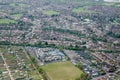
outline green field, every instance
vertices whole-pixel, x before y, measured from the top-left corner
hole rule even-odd
[[[47,15],[51,15],[49,16],[54,15],[59,15],[59,12],[51,10],[46,11],[48,10],[44,11],[43,10],[43,14]]]
[[[120,7],[120,3],[115,3],[117,4],[113,4],[115,5],[113,6]]]
[[[113,3],[104,3],[105,6],[113,6],[115,4]]]
[[[47,73],[48,77],[52,80],[75,80],[76,78],[80,78],[82,74],[84,74],[82,71],[77,68],[70,62],[54,62],[56,63],[51,63],[44,66],[42,66],[42,69]]]
[[[10,3],[9,6],[17,7],[15,6],[20,7],[25,7],[29,6],[29,5],[22,3]]]
[[[15,20],[7,19],[0,19],[0,24],[11,24],[9,23],[13,24],[17,22]]]
[[[11,16],[17,19],[20,19],[23,15],[24,14],[14,14]]]
[[[71,11],[77,13],[78,13],[87,11],[83,8],[79,7],[80,8],[75,8]]]

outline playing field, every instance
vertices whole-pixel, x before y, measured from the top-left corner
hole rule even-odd
[[[70,62],[57,62],[55,63],[51,63],[44,66],[42,66],[42,69],[47,73],[48,77],[52,80],[75,80],[77,78],[81,77],[81,74],[85,74],[77,68]]]
[[[16,19],[20,19],[23,15],[24,14],[13,14],[12,17],[14,17]]]
[[[0,24],[10,24],[11,23],[12,24],[17,22],[15,20],[7,19],[0,19]]]
[[[48,10],[44,11],[43,10],[43,14],[48,15],[59,15],[59,12],[51,10],[46,11]]]
[[[77,13],[84,12],[85,12],[85,9],[80,7],[81,8],[75,8],[71,11]]]

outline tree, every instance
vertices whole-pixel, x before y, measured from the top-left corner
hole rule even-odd
[[[45,45],[48,45],[48,42],[45,42]]]
[[[44,72],[44,70],[43,69],[39,67],[39,70],[38,68],[39,73],[43,74]]]
[[[31,57],[32,62],[35,63],[36,63],[36,62],[35,58]]]
[[[79,64],[75,65],[81,70],[83,70],[83,67]]]
[[[0,69],[0,75],[2,78],[2,71]]]
[[[81,79],[79,80],[87,80],[87,74],[83,73],[81,75]]]

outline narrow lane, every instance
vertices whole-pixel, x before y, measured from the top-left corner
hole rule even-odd
[[[15,80],[14,79],[9,68],[5,59],[2,53],[0,53],[1,56],[4,62],[6,68],[11,79],[11,80]]]
[[[40,74],[38,70],[32,62],[29,56],[24,48],[23,49],[26,56],[31,62],[34,68],[37,72],[37,74],[38,74],[40,78],[43,78]],[[42,80],[44,79],[42,79],[40,79]]]

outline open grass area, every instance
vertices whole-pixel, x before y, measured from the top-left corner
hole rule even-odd
[[[115,4],[113,3],[104,3],[105,6],[113,6]]]
[[[9,6],[18,7],[25,7],[29,6],[29,5],[22,3],[10,3]]]
[[[87,12],[86,11],[84,8],[80,7],[79,8],[75,8],[71,11],[77,13],[83,12]]]
[[[120,7],[120,3],[115,3],[117,4],[113,4],[115,5],[113,6]]]
[[[51,10],[47,10],[43,11],[43,14],[48,15],[51,15],[49,16],[54,15],[59,15],[59,12]]]
[[[16,19],[20,19],[23,15],[24,14],[12,14],[12,18],[13,17]]]
[[[7,19],[0,19],[0,24],[11,24],[9,23],[13,24],[17,22],[15,20]]]
[[[68,62],[57,62],[48,64],[44,66],[42,66],[42,69],[47,73],[48,77],[52,80],[75,80],[77,78],[81,77],[81,74],[85,74],[77,68],[70,62],[66,61]]]

